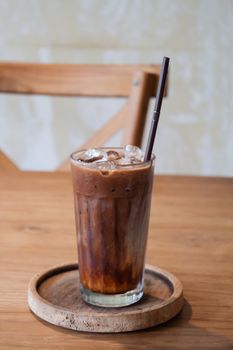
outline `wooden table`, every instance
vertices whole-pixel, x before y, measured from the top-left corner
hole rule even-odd
[[[233,344],[233,178],[172,177],[156,176],[155,181],[147,259],[148,264],[155,264],[174,273],[183,283],[185,295],[185,305],[182,312],[177,317],[163,325],[143,331],[120,334],[96,334],[76,332],[57,328],[36,318],[29,310],[27,304],[27,286],[30,279],[35,273],[51,266],[76,260],[76,248],[71,181],[68,173],[25,173],[16,175],[0,174],[0,247],[1,251],[0,278],[0,349],[109,349],[215,349],[230,349]]]

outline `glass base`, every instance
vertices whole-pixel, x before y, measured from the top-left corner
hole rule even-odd
[[[120,294],[105,294],[97,293],[83,287],[81,283],[80,284],[80,288],[82,297],[84,301],[88,303],[96,306],[105,307],[122,307],[130,305],[135,303],[139,301],[143,295],[143,286],[141,283],[136,289]]]

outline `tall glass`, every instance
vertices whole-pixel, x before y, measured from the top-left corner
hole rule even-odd
[[[78,250],[81,294],[84,300],[91,304],[107,307],[122,307],[136,302],[143,296],[143,276],[150,210],[151,199],[154,171],[154,155],[151,161],[128,165],[121,165],[114,169],[100,169],[93,164],[83,163],[77,160],[84,150],[71,154],[71,166],[73,182]],[[115,151],[122,150],[114,148]],[[111,149],[103,149],[107,151]]]

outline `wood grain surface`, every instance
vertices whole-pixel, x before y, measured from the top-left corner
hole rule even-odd
[[[156,176],[155,179],[147,254],[147,263],[158,266],[172,272],[182,281],[185,293],[185,304],[183,310],[177,317],[163,325],[143,331],[120,334],[95,334],[61,330],[38,319],[29,311],[27,304],[27,292],[28,282],[35,273],[51,266],[76,260],[76,248],[72,190],[70,175],[65,173],[37,173],[7,174],[1,173],[0,178],[0,245],[1,249],[0,280],[0,349],[96,349],[130,349],[231,349],[233,344],[233,185],[233,179],[223,178]]]
[[[132,77],[133,72],[138,71],[142,71],[153,74],[151,88],[149,92],[151,96],[156,96],[156,91],[160,69],[160,65],[139,65],[135,64],[131,65],[103,64],[96,65],[88,64],[53,64],[6,62],[0,62],[0,92],[14,93],[37,94],[71,96],[115,96],[128,97],[131,91]]]

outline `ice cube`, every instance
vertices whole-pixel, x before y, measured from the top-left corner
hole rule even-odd
[[[119,160],[121,157],[121,155],[117,152],[113,150],[110,150],[106,152],[107,156],[109,161]]]
[[[88,163],[92,163],[97,162],[101,160],[102,160],[103,157],[101,156],[97,156],[95,157],[89,158],[84,160],[84,162]]]
[[[141,163],[141,160],[139,160],[133,157],[128,157],[130,158],[121,158],[117,163],[119,166],[124,165],[122,166],[126,165],[139,164]]]
[[[131,145],[126,145],[124,149],[125,157],[126,158],[133,160],[133,159],[141,161],[143,160],[144,153],[139,147]]]
[[[96,157],[100,156],[102,152],[101,150],[93,148],[94,149],[90,149],[86,150],[84,154],[85,158],[90,159],[88,158]]]
[[[88,163],[98,162],[99,161],[106,160],[107,158],[106,152],[103,151],[98,149],[89,149],[84,153],[82,161]]]
[[[123,157],[121,158],[117,161],[118,166],[119,165],[127,165],[131,164],[130,159],[128,158]]]

